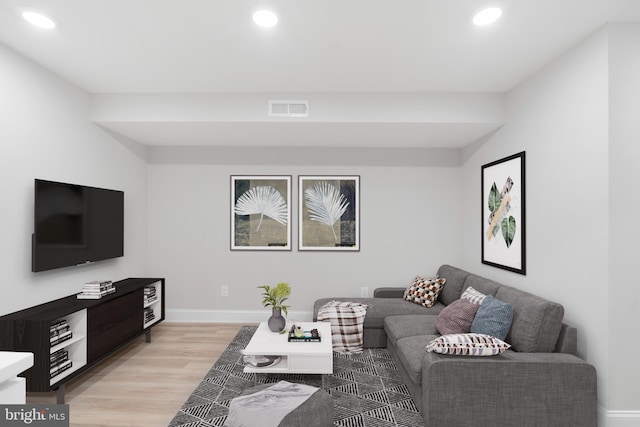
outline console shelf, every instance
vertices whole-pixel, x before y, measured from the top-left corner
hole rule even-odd
[[[0,351],[26,351],[34,353],[34,366],[21,375],[26,378],[28,392],[47,392],[53,390],[58,391],[58,403],[64,403],[64,384],[96,364],[144,333],[149,343],[151,327],[164,320],[164,278],[130,278],[113,283],[117,292],[96,300],[77,299],[75,294],[0,317]],[[54,341],[58,334],[70,334],[71,338],[58,343]],[[155,298],[149,302],[144,293],[154,293]]]

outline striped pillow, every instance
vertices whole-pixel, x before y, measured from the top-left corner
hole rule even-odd
[[[508,349],[510,345],[492,336],[481,334],[470,333],[468,334],[452,334],[440,336],[429,343],[426,347],[426,351],[442,354],[476,356],[489,356],[501,354]]]
[[[472,287],[470,286],[465,290],[461,296],[461,299],[466,299],[475,304],[480,305],[484,300],[486,296],[486,295],[476,290]]]

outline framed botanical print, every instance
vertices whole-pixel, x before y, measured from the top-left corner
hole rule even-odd
[[[291,250],[291,176],[231,176],[231,250]]]
[[[299,251],[360,251],[360,239],[359,176],[299,176]]]
[[[526,274],[525,217],[525,151],[504,158],[481,166],[481,186],[482,234],[481,239],[482,263],[521,274]]]

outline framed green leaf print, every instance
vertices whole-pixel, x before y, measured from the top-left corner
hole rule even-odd
[[[481,204],[482,232],[481,241],[482,263],[521,274],[526,274],[525,215],[525,151],[495,161],[481,166]]]

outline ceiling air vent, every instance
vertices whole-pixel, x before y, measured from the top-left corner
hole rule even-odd
[[[308,101],[293,101],[273,100],[269,100],[268,115],[271,117],[308,117]]]

